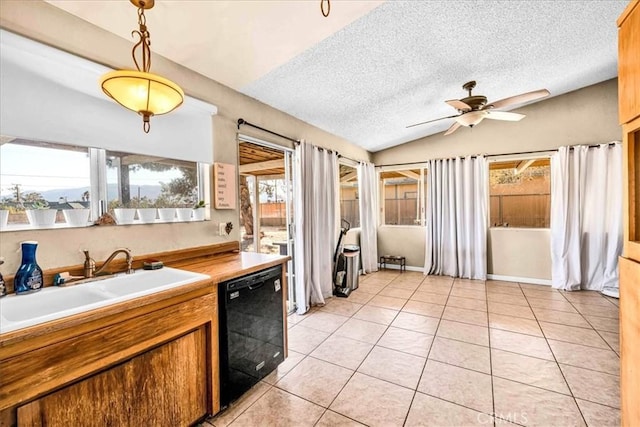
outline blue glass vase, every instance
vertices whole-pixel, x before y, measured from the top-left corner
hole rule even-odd
[[[38,265],[36,261],[36,251],[38,242],[34,241],[26,241],[21,243],[22,255],[22,262],[14,278],[14,288],[16,294],[24,294],[39,291],[43,285],[43,274],[42,270]]]

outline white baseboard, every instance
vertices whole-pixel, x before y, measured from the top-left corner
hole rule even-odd
[[[424,271],[424,267],[412,266],[407,266],[404,268],[408,271],[415,271],[422,272]],[[386,269],[395,269],[399,270],[400,269],[400,265],[396,264],[387,264],[385,268]]]
[[[541,285],[550,286],[552,285],[552,281],[548,279],[529,278],[525,277],[505,276],[501,275],[487,274],[487,279],[521,283]]]

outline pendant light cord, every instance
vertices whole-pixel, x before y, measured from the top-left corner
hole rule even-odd
[[[138,11],[138,18],[139,30],[132,31],[132,36],[138,35],[140,39],[134,46],[132,50],[132,57],[138,71],[149,72],[151,64],[150,35],[146,25],[146,18],[144,14],[144,2],[141,2]],[[142,52],[142,66],[141,68],[136,55],[136,51],[140,48]]]

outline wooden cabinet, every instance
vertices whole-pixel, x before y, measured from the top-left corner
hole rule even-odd
[[[618,58],[619,109],[619,114],[620,124],[628,123],[635,118],[640,116],[640,8],[638,0],[633,0],[618,20],[619,31]]]
[[[620,258],[620,280],[625,289],[621,289],[620,308],[620,315],[621,323],[620,327],[621,339],[620,347],[621,353],[621,391],[622,425],[633,427],[640,425],[640,408],[638,404],[640,396],[640,349],[640,315],[638,311],[640,304],[640,263],[626,258]]]
[[[619,88],[619,116],[623,132],[623,146],[624,246],[623,255],[620,259],[620,337],[621,359],[621,405],[622,425],[632,427],[640,425],[640,370],[638,364],[640,357],[640,287],[640,221],[638,217],[640,213],[640,1],[632,0],[618,20],[619,34],[618,82]]]
[[[206,329],[202,327],[181,337],[107,370],[20,407],[17,412],[17,423],[19,427],[60,426],[165,426],[170,427],[191,425],[207,413],[207,340]]]
[[[211,282],[200,282],[33,327],[29,331],[4,334],[0,340],[0,426],[9,426],[85,426],[176,426],[189,425],[208,415],[219,411],[218,382],[218,353],[217,294]]]

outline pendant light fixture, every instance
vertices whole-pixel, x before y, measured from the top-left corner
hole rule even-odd
[[[184,99],[184,92],[178,85],[167,79],[149,72],[151,63],[150,34],[147,28],[144,10],[154,7],[154,0],[129,0],[138,8],[138,19],[139,29],[131,32],[140,38],[132,50],[132,58],[138,70],[120,70],[109,72],[101,77],[100,82],[103,91],[122,106],[135,112],[143,117],[143,129],[146,134],[150,131],[150,116],[169,113],[181,105]]]

